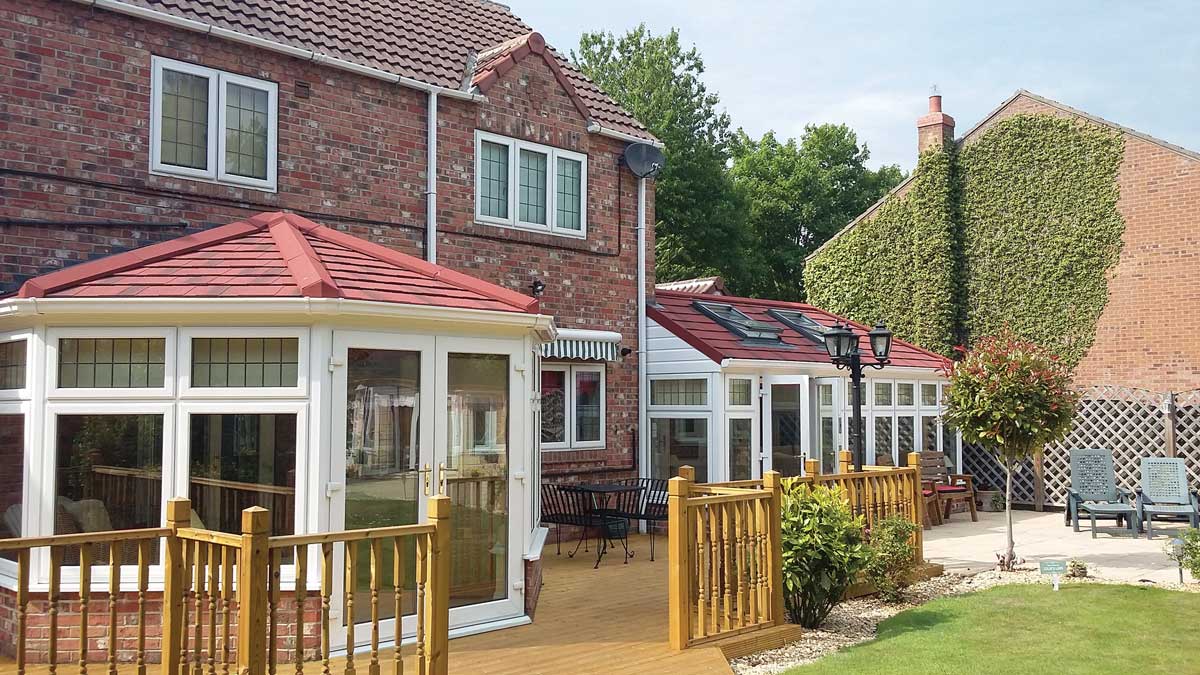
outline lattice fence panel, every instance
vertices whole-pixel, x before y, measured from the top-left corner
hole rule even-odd
[[[1167,395],[1140,389],[1111,386],[1098,386],[1082,390],[1080,404],[1072,427],[1062,442],[1046,447],[1044,463],[1047,505],[1064,506],[1070,485],[1070,448],[1107,448],[1112,450],[1117,484],[1132,491],[1139,483],[1141,458],[1147,456],[1166,456]],[[981,481],[1000,488],[1004,483],[1004,470],[997,460],[984,449],[964,444],[964,466]],[[1200,390],[1189,401],[1185,424],[1184,416],[1177,417],[1177,437],[1181,425],[1185,426],[1189,437],[1191,457],[1189,469],[1193,478],[1200,479]],[[1035,495],[1032,464],[1026,463],[1014,475],[1014,503],[1033,504]]]
[[[1193,390],[1175,395],[1175,414],[1176,456],[1184,458],[1187,466],[1190,486],[1194,489],[1200,488],[1200,390]]]

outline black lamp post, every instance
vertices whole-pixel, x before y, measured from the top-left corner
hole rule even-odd
[[[879,323],[867,334],[874,359],[873,363],[863,363],[859,346],[859,336],[854,333],[849,326],[839,322],[832,328],[825,331],[823,336],[825,347],[833,363],[840,369],[848,369],[850,373],[852,396],[853,420],[849,435],[851,452],[854,458],[855,471],[861,473],[865,457],[861,403],[863,370],[867,366],[881,370],[889,362],[892,334],[883,323]]]

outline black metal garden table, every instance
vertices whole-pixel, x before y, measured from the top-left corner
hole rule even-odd
[[[609,542],[620,538],[625,552],[624,564],[635,554],[628,547],[628,537],[631,515],[637,512],[641,494],[644,489],[641,485],[631,485],[600,483],[580,484],[576,488],[591,495],[593,512],[601,531],[599,546],[597,548],[597,557],[594,569],[598,568],[601,559],[608,551]]]

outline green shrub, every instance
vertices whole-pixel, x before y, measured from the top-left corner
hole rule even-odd
[[[843,596],[847,588],[865,563],[866,553],[862,535],[863,519],[853,515],[841,487],[813,487],[805,483],[793,482],[786,485],[782,500],[782,549],[785,603],[793,621],[807,628],[817,628]]]
[[[900,516],[891,516],[881,521],[870,531],[867,562],[865,568],[866,577],[875,587],[884,601],[894,603],[902,600],[901,583],[917,562],[912,540],[918,528],[915,524]]]
[[[1184,541],[1181,554],[1176,554],[1173,549],[1173,541],[1168,541],[1164,548],[1171,559],[1179,563],[1184,569],[1188,570],[1194,579],[1200,580],[1200,530],[1188,528],[1178,537]]]

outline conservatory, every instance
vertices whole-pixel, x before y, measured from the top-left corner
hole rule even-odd
[[[849,323],[865,334],[867,329],[807,304],[658,289],[647,312],[648,454],[643,464],[654,478],[674,477],[682,464],[696,467],[697,479],[712,482],[756,478],[772,468],[786,476],[803,474],[804,459],[818,459],[823,473],[836,472],[838,451],[846,449],[853,394],[847,376],[831,363],[823,345],[822,331],[838,322]],[[899,340],[893,340],[890,363],[884,369],[868,371],[861,394],[867,464],[904,465],[909,452],[941,450],[954,467],[961,466],[960,436],[941,421],[945,358]]]
[[[270,509],[272,535],[419,523],[430,493],[450,495],[454,510],[451,627],[501,626],[524,620],[522,555],[532,543],[533,394],[538,350],[556,331],[534,299],[288,214],[272,213],[29,279],[15,295],[0,299],[0,538],[161,526],[169,497],[190,497],[193,527],[239,533],[241,509],[256,505]],[[34,585],[44,589],[50,566],[44,551],[34,551]],[[15,565],[0,558],[0,587],[12,588]],[[133,574],[137,550],[123,552],[124,573]],[[331,608],[341,622],[368,620]],[[74,572],[68,565],[62,580],[69,586]],[[295,568],[285,559],[284,584]],[[162,571],[152,567],[151,588]]]

